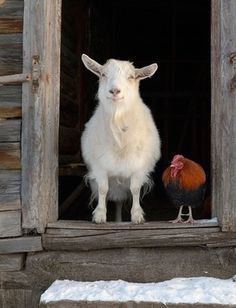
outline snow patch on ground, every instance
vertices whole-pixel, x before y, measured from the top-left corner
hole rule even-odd
[[[142,301],[147,302],[176,303],[187,303],[191,304],[195,303],[228,304],[236,304],[236,274],[233,278],[224,280],[215,278],[207,277],[181,278],[176,278],[167,281],[156,283],[132,283],[121,280],[107,281],[84,282],[65,280],[57,280],[41,295],[41,302],[47,303],[47,302],[64,300],[79,301],[115,301],[119,302],[132,301],[138,302]]]

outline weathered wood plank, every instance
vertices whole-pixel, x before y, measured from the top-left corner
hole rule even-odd
[[[61,251],[36,253],[28,256],[25,269],[27,273],[35,273],[31,276],[39,277],[38,283],[47,286],[56,279],[67,279],[85,281],[120,279],[135,282],[156,282],[170,279],[176,277],[210,276],[227,279],[233,276],[235,272],[236,253],[234,249],[230,248],[210,249],[206,248],[190,247],[161,248],[128,248],[90,251],[66,252]]]
[[[20,171],[10,170],[1,170],[0,173],[1,174],[0,179],[0,212],[6,210],[12,210],[19,209],[20,207],[20,191],[21,179],[21,175]]]
[[[126,247],[161,247],[194,246],[207,246],[216,247],[220,242],[222,247],[231,246],[236,246],[236,233],[231,233],[227,234],[215,231],[211,232],[201,232],[196,229],[190,230],[180,230],[177,232],[170,233],[158,232],[158,230],[119,230],[116,232],[112,231],[92,233],[81,232],[81,235],[70,237],[47,234],[43,235],[43,247],[48,250],[75,250],[108,249]]]
[[[21,127],[21,120],[0,120],[0,142],[18,142],[20,141]]]
[[[117,223],[112,222],[108,222],[104,224],[96,224],[91,222],[85,221],[62,220],[58,220],[57,222],[47,224],[48,229],[67,229],[90,230],[133,230],[156,229],[185,229],[187,230],[195,228],[201,228],[218,227],[217,221],[213,220],[200,220],[194,224],[175,224],[163,221],[147,222],[143,224],[133,224],[129,222]]]
[[[7,103],[12,105],[13,103],[13,107],[15,106],[21,106],[22,94],[22,85],[3,85],[5,86],[0,86],[0,107]],[[17,104],[18,105],[14,105],[15,104]]]
[[[0,18],[0,33],[22,33],[23,29],[23,19],[21,18],[16,18],[18,17],[12,18],[8,18],[4,17],[6,18]]]
[[[41,308],[56,308],[60,307],[67,308],[82,308],[86,307],[91,308],[167,308],[165,307],[172,308],[227,308],[235,308],[235,305],[212,304],[191,304],[171,303],[149,302],[145,302],[139,301],[141,302],[128,301],[124,302],[104,301],[82,301],[62,300],[52,301],[45,303],[41,302],[39,306]]]
[[[21,84],[20,86],[13,85],[9,86],[4,85],[6,86],[0,86],[0,119],[17,118],[21,117],[22,113],[21,108],[22,103],[21,102],[22,97],[21,96],[22,88]]]
[[[19,17],[23,18],[23,14],[24,2],[23,0],[1,0],[0,7],[0,18],[4,17],[6,18],[10,18],[14,19],[15,17]]]
[[[0,44],[1,48],[8,48],[12,47],[14,49],[16,48],[19,52],[22,48],[23,41],[22,43],[23,38],[22,33],[12,34],[1,34],[0,32]]]
[[[22,196],[23,224],[24,228],[37,228],[38,232],[43,232],[48,221],[56,221],[58,216],[58,138],[59,116],[60,74],[60,48],[61,26],[61,0],[50,1],[44,0],[39,1],[35,0],[24,0],[24,36],[23,48],[24,59],[23,72],[28,73],[31,69],[33,55],[39,55],[39,60],[41,71],[39,86],[36,92],[32,94],[32,89],[31,84],[23,83],[23,112],[24,116],[22,126],[22,164],[28,166],[22,170]]]
[[[22,289],[13,289],[9,290],[3,290],[3,308],[22,308],[33,307],[31,308],[38,307],[33,303],[32,292],[33,294],[32,290]]]
[[[0,76],[0,85],[6,84],[17,83],[21,83],[29,81],[31,78],[31,77],[30,73],[26,74],[27,73],[19,73],[21,74],[16,74],[10,75]]]
[[[10,170],[1,170],[0,183],[0,195],[3,194],[15,194],[19,193],[20,189],[21,176],[20,171]]]
[[[20,85],[3,85],[5,86],[0,86],[0,119],[21,117],[22,113],[21,107],[22,103],[22,86]]]
[[[21,104],[15,103],[0,103],[0,119],[11,119],[18,118],[22,117],[22,111]]]
[[[20,143],[0,143],[0,170],[3,169],[12,169],[16,170],[21,168],[20,153]]]
[[[21,223],[21,211],[1,211],[0,214],[0,235],[1,239],[3,237],[20,236],[22,234]]]
[[[211,147],[212,151],[212,169],[213,189],[212,193],[214,210],[219,218],[223,230],[227,230],[236,231],[236,208],[235,204],[236,196],[236,190],[231,187],[235,187],[236,179],[236,156],[235,151],[236,129],[236,110],[235,106],[236,96],[236,91],[230,90],[230,82],[234,75],[232,63],[230,63],[229,55],[236,50],[236,17],[235,19],[236,4],[236,0],[222,0],[220,1],[212,1],[212,45],[211,49],[212,53],[212,99],[211,110],[212,118],[211,125],[212,143]]]
[[[41,238],[40,236],[36,236],[30,237],[32,236],[27,236],[25,237],[12,238],[4,239],[0,239],[0,254],[18,253],[23,252],[32,252],[41,251],[42,249]]]
[[[9,254],[5,255],[0,255],[0,272],[17,271],[21,270],[23,267],[24,258],[24,254]]]
[[[20,196],[20,192],[16,193],[2,193],[0,196],[0,212],[2,211],[6,211],[17,210],[21,209],[21,203]]]
[[[16,271],[14,272],[2,272],[0,276],[1,286],[4,289],[30,289],[32,286],[33,279],[31,279],[31,276],[32,275],[33,277],[33,273],[29,274],[24,271]]]
[[[118,229],[115,228],[111,229],[65,229],[47,228],[46,233],[52,235],[56,237],[72,237],[93,236],[97,236],[111,234],[115,234],[120,231],[121,231],[121,233],[128,229]],[[165,236],[178,234],[179,232],[183,233],[187,233],[191,232],[193,234],[197,233],[201,233],[201,235],[204,229],[204,233],[220,232],[218,231],[220,231],[219,227],[211,227],[202,229],[196,228],[177,229],[171,228],[170,229],[160,228],[156,227],[158,228],[142,229],[135,229],[130,228],[131,232],[133,231],[131,230],[155,230],[158,234],[159,235]]]
[[[0,75],[4,75],[17,74],[22,72],[22,34],[0,34]]]

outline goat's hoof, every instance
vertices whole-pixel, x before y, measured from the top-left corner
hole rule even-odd
[[[145,221],[144,217],[142,213],[136,213],[132,215],[131,218],[132,223],[137,224],[141,224],[145,222]]]
[[[95,209],[93,212],[93,217],[92,221],[98,224],[105,223],[106,221],[106,211],[103,210],[98,208],[99,209]]]

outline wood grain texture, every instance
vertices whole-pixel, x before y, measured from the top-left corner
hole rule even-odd
[[[20,237],[4,239],[0,239],[0,254],[18,253],[23,252],[33,252],[40,251],[42,250],[41,237],[39,236],[30,237],[32,236],[27,236],[25,237]]]
[[[22,168],[22,192],[23,224],[24,228],[37,228],[38,232],[43,232],[47,222],[58,220],[58,139],[59,117],[60,70],[60,30],[61,8],[61,0],[50,1],[42,0],[25,0],[24,15],[24,40],[23,44],[24,54],[24,59],[23,72],[27,73],[31,71],[32,63],[32,57],[38,54],[41,72],[40,73],[39,86],[36,93],[32,93],[31,84],[23,84],[23,95],[22,152],[22,166],[27,166],[27,168]]]
[[[88,230],[84,231],[72,230],[56,234],[49,233],[43,235],[43,247],[48,250],[59,250],[70,251],[105,249],[128,247],[180,247],[193,246],[218,247],[236,246],[236,237],[235,233],[225,234],[214,228],[212,229],[203,229],[205,230],[197,229],[179,229],[178,232],[175,230],[154,230],[150,229],[144,230]]]
[[[194,228],[207,228],[218,227],[218,223],[214,221],[209,220],[205,220],[197,222],[193,224],[175,224],[163,221],[147,222],[140,224],[135,224],[128,222],[117,223],[115,222],[109,222],[102,224],[97,224],[90,222],[86,221],[70,220],[59,220],[56,222],[48,224],[47,232],[50,230],[55,230],[56,233],[59,230],[75,229],[80,230],[115,230],[113,231],[122,230],[139,230],[152,229],[156,230],[163,229],[169,230],[170,229],[177,229],[175,230],[183,229],[190,230]]]
[[[32,308],[37,307],[32,295],[32,290],[22,289],[11,289],[7,290],[3,290],[2,299],[3,297],[3,308]]]
[[[0,120],[0,142],[18,142],[20,141],[21,127],[21,120]]]
[[[23,27],[23,21],[21,17],[19,18],[8,18],[4,17],[6,18],[0,18],[0,33],[22,33]]]
[[[21,211],[1,211],[0,214],[0,238],[16,236],[20,236],[22,234],[21,223]],[[0,253],[1,255],[1,251]]]
[[[2,193],[0,196],[0,211],[7,211],[16,210],[20,210],[21,208],[20,192],[16,193]]]
[[[20,118],[22,115],[21,103],[20,105],[17,103],[3,103],[5,104],[0,104],[0,119],[9,119]]]
[[[213,189],[212,193],[214,210],[218,217],[223,230],[226,231],[236,231],[236,190],[232,189],[236,183],[236,158],[235,151],[236,129],[236,110],[235,106],[236,96],[236,92],[230,90],[230,83],[234,74],[232,64],[229,59],[230,54],[236,51],[236,20],[235,16],[236,8],[236,2],[233,0],[216,0],[212,2],[212,94],[212,119],[211,123],[212,141],[212,169]]]
[[[16,103],[20,106],[21,105],[22,95],[22,85],[3,85],[5,86],[0,86],[0,106],[1,108],[2,104],[8,103],[11,104]]]
[[[3,75],[18,74],[22,72],[22,33],[19,33],[15,34],[0,34],[0,75],[3,76]]]
[[[21,18],[23,17],[24,1],[22,0],[1,0],[0,11],[0,18],[4,17],[5,18],[10,18],[12,19],[17,18]]]
[[[12,170],[1,170],[0,173],[1,173],[0,180],[0,212],[3,211],[7,211],[20,209],[20,194],[21,176],[20,171]]]
[[[185,304],[177,303],[179,304],[171,303],[149,302],[145,302],[139,301],[141,302],[128,301],[124,302],[104,301],[83,301],[57,300],[59,301],[44,303],[40,303],[39,307],[42,308],[55,308],[59,307],[68,308],[82,308],[86,307],[91,308],[167,308],[165,307],[172,308],[226,308],[234,308],[234,305],[211,304]]]
[[[10,194],[14,194],[19,193],[20,189],[21,175],[19,171],[11,170],[1,170],[0,183],[0,194],[5,194],[3,193]]]
[[[21,168],[20,153],[20,143],[18,142],[14,143],[0,143],[0,170],[3,169],[9,169],[16,170]]]
[[[4,255],[0,255],[0,272],[18,271],[22,269],[23,267],[24,258],[24,254],[8,254]]]
[[[22,86],[20,85],[3,85],[5,86],[0,86],[0,119],[5,119],[18,118],[22,116],[22,112],[21,108],[22,104]]]
[[[21,85],[21,83],[29,81],[31,79],[31,75],[29,74],[24,73],[24,74],[22,73],[20,74],[16,74],[10,75],[0,76],[0,85],[7,84],[16,83],[20,83]]]
[[[40,277],[38,284],[47,286],[57,279],[66,279],[86,281],[121,279],[134,282],[157,282],[170,279],[176,277],[209,276],[223,278],[229,278],[233,276],[235,271],[236,253],[235,249],[231,248],[223,248],[215,249],[211,248],[185,247],[159,247],[157,248],[130,248],[114,249],[90,251],[66,252],[61,251],[36,253],[28,256],[25,269],[25,273],[34,273],[35,277]]]
[[[8,0],[2,0],[0,3],[0,33],[18,33],[22,32],[23,28],[23,9],[24,1]]]
[[[0,275],[1,287],[4,289],[29,289],[33,286],[36,286],[33,282],[31,278],[32,276],[33,278],[33,273],[29,273],[32,275],[30,275],[23,270],[24,271],[6,272],[2,272]]]

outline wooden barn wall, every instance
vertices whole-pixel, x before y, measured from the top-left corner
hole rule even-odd
[[[18,236],[21,235],[21,225],[20,182],[21,178],[20,147],[21,119],[21,85],[2,85],[0,88],[0,171],[1,175],[0,180],[0,237]],[[22,42],[23,20],[23,12],[24,0],[2,0],[0,3],[0,76],[21,73],[22,71]],[[1,259],[0,266],[1,268]]]

